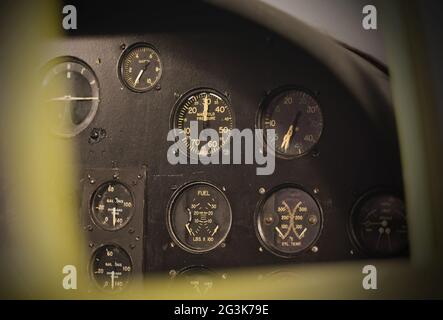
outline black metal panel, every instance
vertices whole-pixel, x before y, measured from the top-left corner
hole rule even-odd
[[[224,29],[221,23],[204,25],[213,14],[212,8],[199,25],[191,14],[192,23],[186,29],[186,19],[161,31],[154,28],[152,32],[145,28],[139,31],[122,28],[122,32],[113,31],[111,35],[107,35],[106,28],[90,21],[85,26],[76,36],[55,40],[46,60],[67,55],[80,58],[92,67],[100,82],[101,100],[98,112],[91,126],[74,139],[78,149],[78,164],[84,177],[91,172],[103,179],[113,172],[112,168],[148,168],[144,195],[146,214],[144,223],[138,220],[134,228],[143,228],[144,272],[165,272],[197,265],[212,268],[220,268],[347,260],[363,257],[352,244],[347,228],[351,208],[357,199],[368,190],[382,186],[402,192],[400,160],[397,146],[391,144],[393,132],[380,132],[362,106],[334,75],[317,60],[302,50],[270,32],[242,20],[230,19],[225,20],[229,27]],[[320,141],[315,150],[303,157],[292,160],[276,159],[276,170],[272,176],[257,176],[255,165],[169,165],[166,156],[170,144],[166,139],[170,124],[171,111],[180,95],[194,88],[210,87],[227,94],[231,102],[238,129],[255,128],[255,120],[260,104],[271,90],[286,85],[300,86],[315,92],[323,113],[325,127]],[[294,183],[300,185],[316,197],[322,208],[324,216],[324,226],[317,244],[318,252],[309,251],[291,259],[280,258],[261,249],[254,227],[254,209],[263,196],[257,191],[261,188],[269,190],[283,183]],[[224,190],[233,210],[233,225],[224,245],[207,254],[192,254],[172,245],[166,225],[166,210],[169,199],[178,187],[191,181],[207,181]],[[164,68],[159,88],[145,93],[136,93],[129,90],[120,82],[118,75],[118,61],[124,48],[136,42],[148,42],[158,49]],[[381,93],[372,89],[370,95],[380,95],[378,110],[386,110],[378,117],[392,119],[391,109]],[[83,193],[83,204],[89,200],[94,188],[86,183]],[[129,245],[134,239],[123,232],[120,240]],[[142,193],[140,183],[133,187],[137,193]],[[100,168],[106,171],[91,171],[86,168]],[[101,242],[101,232],[94,241]]]

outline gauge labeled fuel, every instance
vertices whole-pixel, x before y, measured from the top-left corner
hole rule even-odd
[[[131,46],[123,53],[119,63],[120,77],[123,83],[131,90],[137,92],[145,92],[150,90],[157,84],[161,77],[162,73],[162,63],[159,54],[153,47],[148,44],[142,43],[138,43]]]
[[[133,197],[129,189],[121,183],[112,181],[103,184],[97,188],[93,195],[91,206],[92,216],[95,223],[102,228],[109,231],[114,231],[122,228],[129,222],[133,215],[134,203]]]
[[[357,202],[353,209],[351,217],[351,227],[352,235],[359,248],[370,255],[380,257],[395,256],[405,254],[408,248],[408,231],[404,203],[400,198],[386,193],[372,193],[365,196]]]
[[[44,69],[42,87],[43,100],[48,108],[52,130],[59,135],[66,137],[71,137],[76,135],[88,127],[94,118],[97,111],[100,99],[99,83],[92,69],[85,63],[75,58],[66,57],[53,60]]]
[[[193,155],[197,154],[205,156],[216,153],[229,140],[231,131],[235,126],[233,111],[226,97],[220,93],[212,89],[199,89],[190,92],[178,100],[172,118],[172,127],[179,130],[183,136],[185,145],[187,150],[182,151],[190,151]],[[210,129],[215,130],[219,138],[216,140],[200,141],[200,132],[204,129]]]
[[[125,250],[115,245],[108,244],[100,247],[95,251],[92,257],[90,269],[91,276],[99,288],[108,292],[115,292],[122,291],[130,282],[132,274],[132,265],[131,258]]]
[[[186,185],[175,193],[172,198],[168,207],[168,215],[167,219],[169,231],[175,242],[183,249],[193,253],[201,253],[211,251],[221,244],[229,233],[232,221],[232,214],[230,205],[226,197],[221,190],[211,184],[203,182],[197,182]]]
[[[313,95],[302,90],[296,89],[284,89],[270,94],[261,106],[258,118],[258,127],[262,129],[275,129],[275,150],[277,155],[282,158],[289,159],[306,154],[316,145],[321,136],[323,128],[323,116],[319,104]]]
[[[256,226],[259,239],[263,246],[271,252],[279,256],[287,257],[291,257],[313,246],[320,234],[322,225],[322,215],[320,206],[312,196],[298,187],[290,185],[285,185],[270,191],[259,204],[256,214]]]

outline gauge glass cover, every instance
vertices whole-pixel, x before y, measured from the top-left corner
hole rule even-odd
[[[88,127],[93,120],[97,112],[100,100],[100,90],[98,81],[92,69],[85,63],[75,58],[67,57],[56,59],[48,64],[44,69],[44,73],[42,83],[42,95],[44,103],[47,107],[46,111],[49,117],[49,122],[53,132],[61,136],[68,137],[72,137],[78,134]]]
[[[99,247],[93,254],[91,261],[90,272],[93,279],[97,286],[102,290],[108,292],[119,292],[126,288],[130,282],[132,274],[132,262],[128,253],[123,249],[116,245],[109,244]]]
[[[123,183],[111,181],[113,182],[107,182],[99,186],[93,195],[91,206],[92,216],[95,223],[102,228],[109,231],[115,231],[121,229],[127,225],[133,216],[134,206],[134,202],[133,197],[129,189]]]
[[[266,249],[279,256],[286,257],[292,257],[313,246],[320,234],[322,225],[322,215],[320,207],[316,200],[309,194],[298,187],[292,186],[282,186],[267,194],[264,199],[259,205],[256,215],[256,226],[259,239]]]
[[[169,206],[168,213],[168,228],[171,235],[174,240],[180,247],[189,252],[194,253],[202,253],[210,251],[219,246],[225,239],[230,231],[232,220],[232,214],[229,202],[223,192],[216,187],[208,183],[199,182],[187,185],[174,194]]]
[[[313,95],[304,90],[296,89],[286,89],[272,93],[264,102],[260,110],[258,127],[266,130],[271,129],[275,130],[275,152],[280,158],[291,159],[304,155],[310,151],[318,142],[321,136],[323,129],[323,118],[322,111],[319,104]]]

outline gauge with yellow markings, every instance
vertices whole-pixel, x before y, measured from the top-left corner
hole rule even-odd
[[[184,186],[174,193],[168,206],[167,217],[168,230],[175,243],[185,250],[192,253],[202,253],[210,251],[218,247],[225,239],[230,231],[232,220],[232,214],[230,204],[224,193],[214,185],[204,182],[195,182]]]
[[[188,92],[179,99],[175,107],[171,120],[173,128],[177,129],[182,133],[185,145],[187,149],[182,151],[190,152],[191,155],[198,155],[207,156],[218,152],[222,146],[226,144],[229,140],[231,131],[235,126],[234,114],[227,97],[214,89],[203,88]],[[200,134],[203,129],[213,129],[219,135],[217,140],[200,141]]]
[[[290,159],[307,154],[318,142],[321,136],[323,129],[323,115],[319,104],[313,94],[307,91],[296,88],[284,88],[272,92],[265,100],[260,109],[258,116],[258,127],[265,130],[270,129],[275,130],[275,147],[276,155],[285,159]]]
[[[157,84],[161,77],[162,73],[162,63],[158,52],[151,45],[144,43],[136,43],[124,51],[120,59],[119,66],[120,77],[123,83],[131,90],[138,93],[149,91]]]
[[[308,193],[295,185],[283,185],[270,191],[259,204],[255,218],[255,224],[259,240],[265,248],[275,255],[286,257],[292,257],[312,247],[320,236],[322,225],[322,215],[321,208],[317,201]]]

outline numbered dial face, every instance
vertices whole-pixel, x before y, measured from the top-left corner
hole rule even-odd
[[[189,288],[189,292],[198,295],[206,295],[213,291],[216,280],[216,274],[208,269],[203,267],[192,267],[184,270],[179,273],[175,279],[176,283],[184,285]]]
[[[93,279],[99,288],[108,292],[116,292],[121,291],[129,284],[132,273],[132,265],[131,258],[125,250],[115,245],[104,245],[96,250],[93,255],[91,263],[91,274]]]
[[[128,223],[132,217],[134,204],[132,195],[129,189],[123,184],[116,182],[109,182],[98,187],[93,196],[92,203],[92,215],[95,223],[102,228],[106,230],[113,231],[123,228]]]
[[[275,129],[275,148],[277,155],[283,158],[292,158],[303,155],[310,151],[317,143],[321,136],[323,128],[323,119],[322,112],[318,103],[313,96],[303,91],[293,89],[271,95],[264,104],[260,115],[259,126],[264,129]]]
[[[321,210],[315,199],[306,192],[295,187],[289,186],[284,186],[270,193],[260,205],[256,217],[256,226],[261,241],[266,248],[273,253],[280,256],[290,257],[312,246],[319,236],[321,230],[322,220]]]
[[[408,231],[405,213],[405,207],[403,201],[399,198],[391,195],[383,194],[374,194],[365,197],[358,202],[353,211],[351,218],[351,225],[354,238],[361,249],[371,255],[383,257],[400,255],[406,253],[408,248]]]
[[[214,249],[224,241],[230,229],[232,220],[232,215],[230,205],[224,194],[216,187],[206,183],[193,183],[181,189],[173,198],[169,207],[168,216],[168,225],[170,233],[173,238],[179,246],[188,251],[194,253],[203,253]]]
[[[226,98],[222,95],[211,89],[201,89],[187,94],[178,101],[173,117],[173,127],[177,129],[182,133],[186,147],[193,155],[197,154],[205,156],[218,152],[221,147],[229,140],[231,131],[235,126],[233,112]],[[209,141],[200,141],[200,133],[202,129],[213,129],[218,133],[219,139]]]
[[[153,88],[157,84],[161,77],[162,71],[162,64],[158,53],[150,46],[146,44],[137,44],[128,48],[123,55],[120,62],[120,69],[121,79],[128,88],[136,92],[145,92]]]
[[[61,136],[70,137],[77,135],[87,127],[92,121],[97,111],[100,99],[99,91],[99,85],[94,73],[90,67],[83,62],[74,58],[60,58],[48,64],[45,70],[42,85],[43,97],[50,119],[51,126],[53,131]]]

